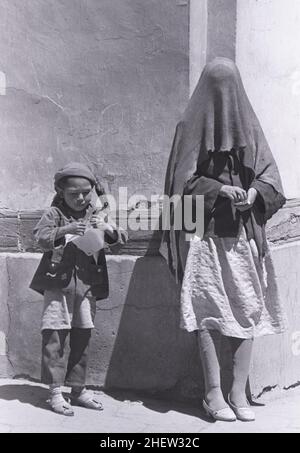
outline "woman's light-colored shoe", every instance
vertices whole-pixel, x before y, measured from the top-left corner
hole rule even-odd
[[[222,409],[218,410],[212,410],[208,405],[204,399],[203,401],[203,407],[206,413],[206,414],[210,416],[216,420],[223,421],[236,421],[236,417],[234,412],[232,411],[230,407],[226,407]]]
[[[241,421],[245,421],[246,422],[255,420],[255,414],[253,410],[252,410],[248,407],[238,407],[233,404],[230,400],[230,396],[228,394],[228,403],[229,405],[232,409],[235,414],[237,419]]]

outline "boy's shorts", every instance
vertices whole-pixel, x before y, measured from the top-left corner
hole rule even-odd
[[[78,291],[75,284],[69,287],[61,289],[57,289],[45,290],[44,295],[44,306],[41,325],[41,330],[48,329],[58,330],[63,329],[70,329],[73,327],[91,329],[89,328],[94,328],[94,321],[96,310],[96,299],[87,291]]]

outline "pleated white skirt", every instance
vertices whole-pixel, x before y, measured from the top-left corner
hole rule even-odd
[[[191,241],[184,276],[181,293],[181,327],[189,332],[203,328],[219,330],[223,335],[245,339],[283,332],[285,327],[285,319],[281,306],[274,268],[269,249],[264,258],[259,258],[258,251],[254,239],[248,241],[244,227],[238,238],[207,238],[201,239],[195,236]]]

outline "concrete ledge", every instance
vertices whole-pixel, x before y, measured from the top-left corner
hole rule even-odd
[[[132,256],[108,256],[111,292],[109,299],[99,302],[96,319],[96,328],[93,334],[89,370],[89,384],[110,388],[131,389],[141,389],[155,391],[167,391],[178,397],[191,398],[200,396],[203,390],[203,382],[195,334],[189,334],[179,329],[179,291],[175,286],[163,259],[157,256],[142,257]],[[1,275],[1,310],[0,323],[1,331],[5,333],[6,353],[4,357],[11,366],[2,369],[2,374],[7,376],[28,375],[38,380],[40,376],[40,321],[42,309],[42,297],[27,288],[40,258],[40,253],[2,253],[0,257]],[[253,363],[250,377],[251,393],[257,396],[270,387],[286,388],[299,382],[300,374],[300,345],[295,344],[300,330],[299,294],[300,260],[300,241],[273,247],[274,262],[283,303],[288,319],[288,328],[285,334],[256,339]],[[222,355],[224,371],[224,388],[230,381],[229,353],[225,343]]]
[[[40,252],[39,248],[33,237],[33,229],[40,218],[43,211],[39,210],[14,211],[1,209],[0,212],[0,252]],[[129,231],[129,239],[126,245],[116,252],[112,251],[112,254],[117,254],[137,256],[159,256],[158,250],[161,236],[159,231],[152,231],[150,227],[152,223],[158,222],[161,208],[160,206],[153,204],[149,209],[139,205],[136,209],[135,215],[143,219],[148,219],[149,230]],[[269,241],[275,244],[279,244],[300,239],[300,199],[289,200],[284,207],[274,215],[267,225],[267,234]],[[134,213],[129,212],[124,211],[119,215],[128,217]],[[151,223],[151,214],[153,218]]]
[[[251,376],[251,388],[258,394],[265,389],[278,387],[282,389],[286,389],[295,385],[300,384],[300,312],[299,308],[300,300],[300,241],[281,245],[273,248],[273,257],[281,299],[285,311],[286,317],[287,331],[283,334],[264,337],[256,340],[254,348],[254,355]]]

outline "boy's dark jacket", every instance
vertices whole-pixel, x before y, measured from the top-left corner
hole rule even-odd
[[[56,207],[50,207],[43,215],[33,231],[38,244],[44,252],[43,256],[29,287],[42,295],[46,289],[65,288],[73,281],[79,280],[92,294],[97,300],[107,298],[109,294],[109,284],[105,253],[103,249],[98,253],[97,264],[93,256],[88,256],[71,242],[60,249],[61,258],[59,263],[53,263],[53,252],[57,253],[57,248],[65,243],[65,239],[55,240],[58,229],[71,221],[63,210]],[[115,242],[105,233],[105,240],[110,247],[124,244],[127,239],[127,234],[124,230],[114,227],[118,237]],[[91,214],[91,209],[88,209],[83,219],[79,220],[86,220]]]

